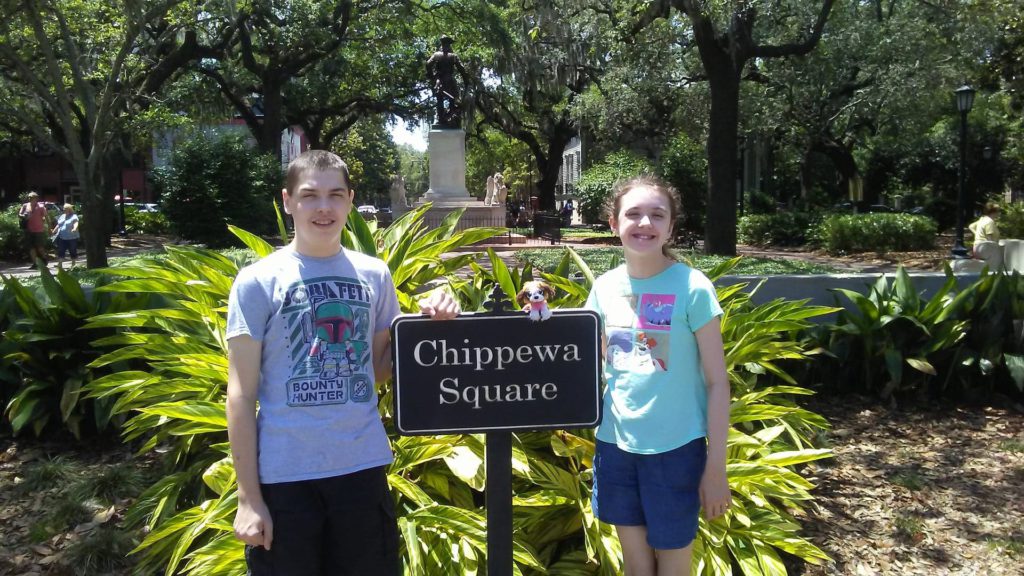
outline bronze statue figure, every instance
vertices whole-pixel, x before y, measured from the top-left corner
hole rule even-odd
[[[459,88],[455,78],[456,69],[464,78],[467,73],[458,57],[452,50],[452,38],[444,34],[440,39],[440,49],[429,58],[426,65],[428,79],[431,83],[436,103],[436,118],[435,127],[448,128],[460,128],[461,112],[462,108],[460,101]]]

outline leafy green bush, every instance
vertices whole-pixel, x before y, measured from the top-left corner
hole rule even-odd
[[[27,259],[27,252],[25,246],[24,233],[20,226],[18,215],[19,205],[13,205],[0,213],[0,259],[5,260],[18,260]]]
[[[660,157],[656,170],[658,174],[679,190],[682,202],[682,221],[677,224],[682,229],[703,235],[708,191],[707,174],[707,155],[705,147],[687,136],[684,132],[672,139]]]
[[[738,222],[737,233],[739,241],[746,244],[757,246],[799,246],[807,243],[809,232],[820,220],[821,216],[813,213],[792,211],[767,214],[751,214],[741,217]]]
[[[92,344],[94,339],[112,335],[114,331],[109,329],[98,332],[80,330],[96,314],[115,313],[143,308],[148,298],[144,295],[106,295],[91,291],[87,293],[73,276],[59,268],[55,278],[46,267],[41,269],[41,289],[30,290],[13,277],[3,279],[3,304],[4,343],[0,360],[0,377],[6,381],[5,416],[15,434],[29,428],[38,436],[49,426],[61,424],[77,437],[87,432],[104,430],[111,419],[113,400],[92,400],[84,398],[82,390],[95,376],[110,371],[93,369],[89,364],[100,355]]]
[[[814,368],[823,383],[879,396],[884,399],[895,397],[906,400],[942,395],[977,398],[995,391],[1020,395],[1024,390],[1024,348],[1019,337],[1024,311],[1024,279],[1019,274],[985,273],[975,282],[958,293],[956,279],[947,268],[947,282],[929,299],[920,298],[905,270],[900,268],[892,281],[883,275],[865,295],[849,290],[835,291],[851,302],[855,308],[840,313],[837,324],[817,327],[810,332],[815,343],[829,350],[829,356],[820,358]]]
[[[283,177],[279,162],[270,155],[262,155],[239,136],[225,136],[214,138],[200,135],[180,142],[175,149],[168,166],[154,170],[153,177],[154,186],[161,199],[162,212],[166,217],[173,232],[185,239],[212,247],[237,245],[237,239],[228,232],[227,224],[238,226],[260,235],[272,234],[276,229],[272,200],[278,198],[283,184]]]
[[[729,273],[737,275],[752,275],[763,276],[789,274],[799,275],[836,273],[837,269],[826,265],[792,259],[776,259],[745,257]],[[575,250],[586,262],[595,275],[599,275],[621,264],[624,250],[620,247],[606,247],[604,248],[579,248]],[[527,263],[538,269],[551,272],[562,258],[561,251],[549,249],[527,249],[515,251],[514,256],[518,262]],[[728,257],[709,255],[696,251],[673,250],[675,255],[691,266],[705,272],[709,271],[728,260]]]
[[[870,214],[832,215],[825,218],[813,229],[813,239],[832,254],[872,251],[879,252],[917,250],[934,248],[937,229],[935,221],[929,217],[906,214],[882,213]]]
[[[161,212],[144,212],[133,206],[125,206],[125,227],[127,232],[131,234],[162,235],[170,232],[170,224],[166,216]]]
[[[605,203],[617,181],[645,173],[650,173],[652,168],[649,162],[629,152],[616,152],[607,156],[603,161],[592,166],[583,173],[576,187],[576,194],[579,198],[579,210],[584,221],[588,223],[595,223],[607,221],[607,217],[603,212]]]
[[[1015,202],[1002,206],[1002,213],[997,221],[1000,232],[1000,236],[1004,238],[1014,238],[1019,239],[1024,238],[1024,202]]]

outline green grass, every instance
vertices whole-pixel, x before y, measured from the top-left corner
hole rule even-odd
[[[17,487],[21,493],[33,492],[43,489],[48,489],[58,485],[62,485],[71,479],[81,468],[79,464],[62,456],[57,456],[29,465],[26,469],[22,481]]]
[[[891,483],[905,488],[911,491],[918,491],[922,489],[926,486],[926,480],[921,474],[914,470],[905,470],[895,474],[889,479]]]
[[[145,483],[142,472],[134,466],[108,466],[99,471],[82,478],[70,487],[70,493],[81,500],[95,499],[104,503],[113,503],[121,499],[137,496],[145,487]]]
[[[616,238],[615,234],[609,230],[596,230],[588,228],[561,228],[560,230],[562,238],[572,239],[577,240],[585,238],[606,238],[610,240]]]
[[[761,276],[794,274],[803,275],[836,273],[837,269],[827,266],[794,260],[758,258],[743,258],[732,273],[738,275],[756,275]],[[576,250],[596,275],[606,272],[617,259],[621,263],[622,255],[622,247],[601,247],[599,248],[580,248]],[[517,261],[522,263],[529,262],[536,268],[546,271],[554,270],[566,251],[558,249],[531,249],[516,251],[514,255]],[[707,271],[728,259],[727,257],[706,255],[702,253],[677,251],[678,256],[700,270]]]
[[[998,537],[990,538],[986,540],[990,548],[1001,551],[1014,558],[1019,558],[1024,557],[1024,536],[1020,535],[1012,535],[1006,538]]]
[[[29,531],[30,538],[35,542],[43,542],[56,534],[65,532],[72,529],[79,524],[92,520],[93,513],[89,507],[72,496],[64,495],[55,504],[51,504],[49,510],[42,519],[32,524]]]
[[[1000,450],[1015,453],[1024,453],[1024,438],[1019,439],[1013,439],[1001,441],[999,445]]]
[[[122,573],[129,563],[127,557],[129,553],[136,545],[131,535],[114,527],[100,526],[73,543],[65,552],[64,563],[77,575],[88,575],[117,572]]]
[[[897,537],[917,543],[924,537],[926,528],[924,522],[919,518],[910,515],[900,514],[894,520],[894,526]]]

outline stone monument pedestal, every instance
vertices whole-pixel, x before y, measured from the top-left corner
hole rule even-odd
[[[416,201],[415,205],[420,206],[429,202],[431,207],[424,216],[425,223],[432,228],[438,226],[449,213],[460,208],[465,210],[456,227],[457,230],[476,227],[505,227],[505,207],[501,205],[487,206],[479,199],[469,194],[465,182],[466,163],[465,158],[465,131],[457,128],[439,129],[435,128],[430,131],[428,138],[428,153],[430,161],[429,178],[430,189]]]

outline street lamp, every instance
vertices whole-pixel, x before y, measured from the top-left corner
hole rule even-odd
[[[960,113],[960,158],[958,170],[958,194],[955,243],[952,252],[952,257],[960,259],[970,258],[964,243],[964,230],[967,210],[966,187],[966,150],[967,128],[967,115],[971,110],[975,94],[975,90],[968,85],[964,85],[954,91],[956,98],[957,109]]]

